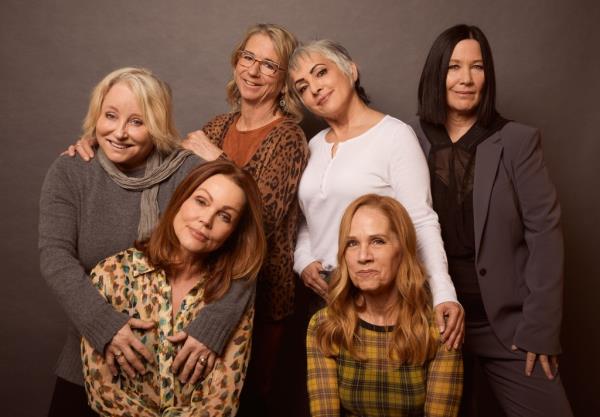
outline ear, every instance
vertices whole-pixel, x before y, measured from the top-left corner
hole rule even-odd
[[[358,69],[355,63],[353,62],[350,64],[351,70],[352,80],[354,84],[357,81],[358,77]]]

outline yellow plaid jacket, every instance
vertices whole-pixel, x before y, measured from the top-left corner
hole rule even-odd
[[[359,322],[357,333],[368,359],[363,361],[350,356],[348,352],[342,348],[336,357],[325,356],[317,346],[316,331],[318,325],[326,316],[326,309],[322,309],[313,316],[309,325],[307,336],[307,381],[311,413],[312,417],[337,417],[342,416],[381,417],[410,416],[445,417],[456,416],[459,408],[463,382],[463,366],[460,352],[453,350],[448,352],[441,343],[435,358],[422,365],[402,364],[389,358],[387,351],[387,336],[392,327],[376,326],[363,321]]]

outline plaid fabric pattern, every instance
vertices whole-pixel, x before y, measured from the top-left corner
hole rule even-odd
[[[307,337],[307,357],[308,367],[307,381],[311,413],[312,417],[355,416],[373,417],[418,416],[436,417],[457,416],[462,390],[463,370],[460,352],[454,351],[449,352],[441,345],[435,357],[429,362],[423,365],[400,364],[388,358],[387,351],[387,338],[391,329],[361,322],[357,332],[369,360],[361,361],[351,357],[345,349],[341,349],[336,357],[325,357],[317,346],[316,331],[318,324],[326,315],[325,310],[320,310],[313,317],[309,325]]]

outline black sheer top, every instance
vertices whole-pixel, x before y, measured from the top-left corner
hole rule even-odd
[[[459,300],[465,309],[466,321],[488,321],[483,306],[475,266],[475,246],[473,200],[473,189],[477,146],[509,122],[498,115],[489,127],[485,127],[476,122],[463,136],[453,143],[444,126],[436,125],[421,121],[421,125],[431,145],[428,160],[434,209],[439,217],[445,249],[448,257],[449,271],[456,289]]]

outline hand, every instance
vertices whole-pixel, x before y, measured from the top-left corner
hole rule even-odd
[[[223,152],[220,148],[213,144],[202,130],[198,130],[188,134],[182,145],[184,148],[189,150],[207,161],[212,161],[217,159]]]
[[[525,373],[527,376],[531,376],[535,365],[536,359],[538,359],[542,366],[542,368],[546,376],[549,380],[553,380],[557,374],[558,368],[558,355],[553,355],[539,354],[532,352],[527,352],[526,358]],[[513,351],[517,351],[519,349],[516,345],[512,345],[511,347]]]
[[[446,344],[446,348],[449,350],[453,348],[458,349],[463,342],[464,336],[464,311],[461,305],[455,302],[449,301],[438,304],[434,308],[434,312],[436,323],[440,331],[441,337],[441,342]]]
[[[152,355],[134,334],[132,328],[149,330],[154,327],[154,322],[131,318],[115,335],[105,349],[105,360],[114,377],[118,372],[115,361],[124,372],[131,378],[136,377],[136,371],[143,375],[146,371],[145,368],[138,355],[139,354],[150,363],[154,362]]]
[[[71,157],[78,155],[82,159],[86,161],[90,161],[94,156],[93,146],[97,145],[97,139],[92,137],[87,138],[83,137],[77,141],[75,145],[70,145],[67,150],[61,153],[61,155],[67,155]]]
[[[320,261],[314,261],[305,267],[301,274],[301,278],[305,285],[305,286],[310,288],[324,299],[326,299],[327,294],[328,290],[328,283],[321,277],[319,273],[324,270]]]
[[[170,342],[176,344],[183,343],[183,345],[175,357],[172,366],[172,372],[179,375],[179,379],[182,384],[188,382],[193,385],[202,377],[206,377],[213,369],[216,359],[216,354],[202,343],[193,337],[184,332],[180,332],[175,335],[166,337]]]

